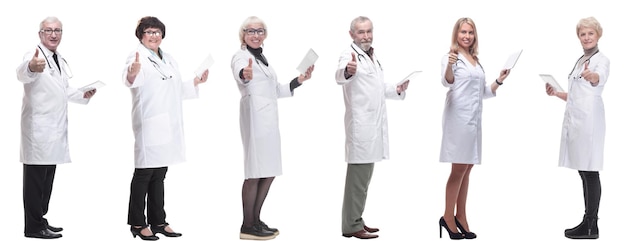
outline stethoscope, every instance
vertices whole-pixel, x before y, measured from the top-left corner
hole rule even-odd
[[[576,68],[578,64],[578,63],[584,56],[584,55],[580,57],[576,62],[569,75],[567,76],[570,76],[570,78]],[[590,62],[590,60],[593,56],[599,52],[599,48],[598,50],[595,51],[597,52],[595,52],[587,59],[581,64],[581,66],[585,64],[586,62]],[[581,77],[580,75],[579,78]]]
[[[457,58],[457,60],[454,65],[457,66],[458,66],[459,61],[460,62],[464,64],[464,65],[468,65],[462,60],[463,59]],[[484,69],[480,62],[477,61],[478,66],[481,68],[481,71],[482,69],[484,74]]]
[[[149,60],[155,68],[161,75],[162,76],[161,79],[164,80],[171,79],[174,77],[171,75],[166,75],[161,69],[159,64],[154,60],[150,57],[148,57]]]
[[[362,58],[366,59],[364,58],[366,57],[354,48],[354,45],[351,45],[351,47],[357,54],[357,58],[360,64],[361,62],[362,64],[361,59]],[[378,60],[377,58],[376,61],[378,64],[381,70],[383,69],[379,61]]]
[[[73,76],[71,69],[69,66],[69,65],[65,59],[66,58],[61,57],[61,60],[66,64],[64,65],[68,67],[67,68],[63,68],[65,71],[68,78],[72,78]],[[51,71],[55,71],[53,67],[52,67],[47,55],[46,55],[44,50],[39,46],[37,47],[39,48],[41,53],[43,54],[47,64],[51,70]],[[59,72],[62,73],[60,63],[59,64]]]

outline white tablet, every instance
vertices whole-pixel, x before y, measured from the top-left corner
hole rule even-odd
[[[315,64],[319,56],[317,54],[313,49],[309,49],[309,50],[302,60],[300,64],[298,65],[297,70],[298,70],[300,74],[304,75],[309,67]]]
[[[539,74],[539,75],[545,83],[549,84],[550,85],[558,92],[564,92],[564,90],[559,84],[553,76],[548,74]]]
[[[396,84],[396,86],[397,86],[401,85],[410,80],[415,80],[419,74],[421,74],[422,71],[413,71],[407,76]]]

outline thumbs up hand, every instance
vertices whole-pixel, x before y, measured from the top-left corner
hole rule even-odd
[[[346,73],[347,71],[348,75],[352,76],[356,74],[357,66],[357,60],[355,52],[351,53],[351,59],[347,64],[346,69]]]
[[[249,62],[247,66],[243,68],[243,79],[249,81],[253,79],[253,74],[252,65],[253,61],[252,58],[249,58]]]
[[[139,57],[139,53],[137,52],[136,51],[135,60],[130,66],[128,70],[129,71],[128,75],[131,76],[137,76],[139,72],[141,69],[141,65]]]
[[[455,64],[457,62],[458,58],[458,44],[457,46],[451,47],[449,52],[448,59],[448,64],[451,65]]]
[[[41,58],[38,57],[39,53],[39,49],[37,48],[32,58],[29,62],[28,67],[31,72],[37,72],[41,73],[45,69],[46,61],[45,59]]]
[[[584,65],[584,69],[582,73],[581,72],[581,77],[588,81],[594,86],[596,86],[599,82],[599,75],[596,73],[590,71],[588,67],[589,63],[589,61],[586,61]]]

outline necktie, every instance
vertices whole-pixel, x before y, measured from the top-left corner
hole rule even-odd
[[[60,66],[59,64],[58,57],[56,53],[54,53],[53,56],[52,56],[60,72],[61,72]]]

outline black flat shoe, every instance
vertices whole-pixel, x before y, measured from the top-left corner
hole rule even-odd
[[[155,235],[158,233],[160,233],[168,237],[178,237],[182,236],[182,233],[170,232],[166,231],[165,228],[166,227],[170,225],[167,223],[164,224],[155,226],[151,225],[150,228]]]
[[[272,239],[276,237],[276,234],[268,230],[263,229],[260,225],[256,224],[251,227],[246,227],[242,226],[240,230],[240,239],[249,240],[267,240]]]
[[[130,229],[134,239],[137,235],[138,236],[143,240],[157,240],[159,239],[154,233],[150,236],[148,236],[144,235],[140,232],[144,229],[148,227],[146,226],[137,227],[131,226]]]
[[[267,231],[269,231],[275,234],[276,235],[278,235],[280,233],[278,229],[274,228],[271,228],[266,224],[262,221],[259,220],[259,223],[256,225],[258,225],[263,229]]]
[[[32,233],[25,233],[25,237],[33,238],[48,239],[52,239],[61,238],[62,236],[61,234],[57,234],[46,228],[45,229],[38,231],[40,232]]]
[[[63,228],[61,227],[56,227],[48,225],[45,225],[48,227],[46,228],[53,232],[59,232],[63,231]]]

